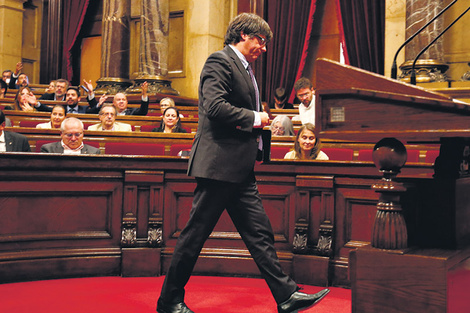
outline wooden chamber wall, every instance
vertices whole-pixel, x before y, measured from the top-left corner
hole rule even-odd
[[[79,156],[27,153],[5,153],[0,156],[0,282],[101,275],[154,276],[165,274],[179,234],[188,219],[195,182],[193,178],[186,176],[187,159],[174,157],[122,156],[91,155]],[[372,162],[337,162],[333,161],[311,162],[275,161],[268,164],[257,165],[256,172],[260,193],[275,233],[276,247],[284,270],[300,283],[323,285],[349,286],[348,267],[349,252],[359,247],[369,244],[378,195],[370,188],[381,176]],[[204,274],[258,276],[259,272],[228,216],[225,212],[206,244],[194,272]],[[416,186],[432,181],[432,166],[428,164],[414,164],[404,167],[398,179]],[[414,207],[404,205],[411,217],[419,210],[415,200],[420,196],[414,187],[403,198]],[[411,219],[411,241],[416,223]]]

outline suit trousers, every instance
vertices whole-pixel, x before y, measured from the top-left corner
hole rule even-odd
[[[275,300],[278,304],[288,299],[292,293],[299,289],[296,283],[282,271],[279,260],[274,247],[274,237],[271,224],[263,207],[258,191],[256,182],[253,174],[244,183],[232,183],[200,178],[196,178],[197,184],[194,194],[194,198],[189,220],[181,233],[176,246],[168,272],[167,271],[160,298],[167,303],[176,303],[184,301],[184,288],[190,277],[203,245],[213,230],[225,208],[268,285]]]

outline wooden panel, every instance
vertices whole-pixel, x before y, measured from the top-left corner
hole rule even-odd
[[[0,178],[0,220],[5,221],[0,228],[0,274],[2,282],[60,277],[96,275],[115,275],[120,273],[120,245],[122,194],[122,183],[115,180],[118,176],[106,174],[102,171],[83,173],[46,170],[39,169],[33,172],[8,170],[3,169]],[[103,180],[108,175],[108,179]]]
[[[469,276],[469,269],[458,264],[470,260],[470,249],[457,251],[447,250],[414,250],[402,253],[365,247],[353,252],[351,258],[352,302],[352,313],[365,313],[380,312],[387,313],[418,312],[441,313],[449,312],[456,313],[462,313],[467,312],[470,305],[470,301],[467,295],[458,293],[450,297],[451,293],[448,287],[452,277],[457,273],[465,276]],[[467,290],[470,286],[470,281],[461,281],[460,290]],[[447,310],[452,307],[456,310]]]

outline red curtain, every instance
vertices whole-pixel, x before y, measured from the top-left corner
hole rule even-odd
[[[71,81],[73,76],[72,59],[72,50],[75,44],[82,25],[89,4],[89,0],[64,0],[63,5],[63,23],[64,27],[63,32],[63,51],[62,55],[63,65],[66,64],[62,68],[62,77],[70,81]]]
[[[340,33],[343,37],[342,40],[349,64],[356,67],[383,75],[384,71],[384,42],[385,20],[385,0],[336,0],[338,8],[338,18],[340,25]]]
[[[276,88],[281,87],[285,88],[287,92],[291,91],[298,75],[302,72],[304,66],[307,53],[307,49],[313,22],[313,14],[315,11],[316,0],[272,0],[266,1],[265,14],[265,18],[272,29],[273,33],[273,40],[268,44],[266,53],[263,60],[265,63],[265,77],[261,78],[262,84],[262,98],[271,103],[273,101],[273,95]]]

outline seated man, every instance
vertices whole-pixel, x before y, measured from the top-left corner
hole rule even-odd
[[[21,134],[13,132],[8,131],[4,131],[6,118],[2,110],[0,110],[0,152],[29,152],[31,151],[29,143],[27,137]]]
[[[130,124],[116,122],[117,110],[114,105],[109,103],[104,103],[101,107],[99,114],[99,118],[102,123],[95,124],[88,127],[88,130],[117,131],[132,131],[132,128]]]
[[[113,99],[113,103],[117,110],[117,115],[141,115],[145,116],[148,112],[149,102],[147,91],[148,93],[148,83],[144,82],[141,87],[142,91],[142,95],[141,106],[138,108],[128,108],[128,103],[127,96],[122,92],[115,94]],[[88,100],[90,107],[94,107],[93,111],[87,113],[98,113],[100,109],[101,104],[108,98],[104,95],[104,99],[100,99],[98,105],[93,91],[93,86],[90,80],[88,83],[85,79],[84,83],[88,93]]]
[[[73,117],[69,117],[64,120],[61,125],[61,136],[62,140],[59,142],[44,144],[41,148],[41,152],[52,153],[61,153],[70,155],[87,154],[100,154],[100,150],[97,148],[83,143],[84,129],[83,123],[78,119]]]
[[[52,93],[45,93],[41,96],[39,100],[48,100],[61,101],[65,101],[66,99],[66,91],[69,87],[69,83],[67,80],[63,79],[59,79],[55,81],[55,91]]]
[[[310,80],[305,77],[303,77],[295,82],[294,87],[297,97],[300,101],[299,108],[299,115],[292,118],[292,120],[300,120],[302,124],[310,123],[315,125],[315,90]]]
[[[8,85],[11,78],[12,71],[8,69],[6,70],[4,70],[2,74],[2,80]]]
[[[8,89],[18,89],[21,87],[25,87],[29,85],[29,81],[27,75],[23,73],[19,73],[23,67],[22,63],[18,62],[16,66],[15,72],[11,74],[10,80],[8,85]]]
[[[65,107],[67,114],[70,113],[90,113],[94,111],[94,106],[96,106],[96,104],[91,104],[87,107],[79,105],[80,97],[80,92],[78,88],[74,87],[69,87],[66,92],[66,107]]]
[[[41,104],[40,100],[66,101],[66,91],[67,91],[69,87],[69,83],[67,80],[63,79],[57,79],[55,85],[55,92],[53,93],[44,93],[39,99],[39,100],[35,106],[36,110],[46,112],[52,112],[52,107],[51,107],[47,105]]]
[[[274,95],[274,102],[270,107],[273,109],[294,109],[293,104],[289,103],[288,101],[286,92],[284,88],[280,87],[275,90]]]

